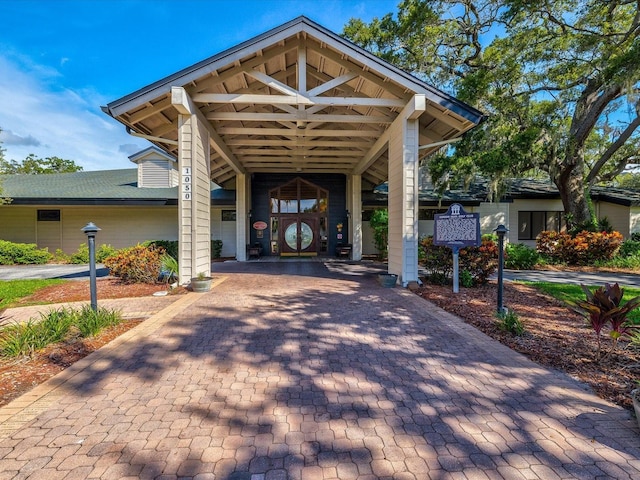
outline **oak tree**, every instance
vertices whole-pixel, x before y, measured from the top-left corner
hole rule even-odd
[[[639,153],[640,146],[640,3],[636,0],[443,0],[403,0],[397,11],[368,23],[352,18],[344,29],[344,35],[367,49],[484,111],[489,116],[484,123],[470,132],[463,141],[428,159],[432,177],[442,185],[447,180],[469,178],[478,173],[491,178],[497,192],[502,179],[530,172],[545,173],[558,188],[570,227],[586,226],[593,221],[588,194],[595,184],[612,180]]]

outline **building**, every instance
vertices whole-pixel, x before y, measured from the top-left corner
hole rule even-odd
[[[176,159],[153,145],[129,158],[138,168],[48,175],[13,175],[2,178],[4,193],[13,199],[11,204],[0,206],[0,239],[23,243],[33,243],[54,253],[58,249],[70,254],[87,240],[81,229],[91,220],[102,229],[97,238],[97,244],[109,244],[119,249],[149,240],[177,240],[179,235],[178,220],[178,171]],[[557,189],[550,182],[518,179],[509,181],[504,195],[495,203],[489,203],[487,182],[476,181],[467,189],[449,190],[440,195],[426,185],[420,189],[418,197],[418,238],[433,234],[435,213],[444,213],[451,203],[461,203],[467,212],[480,213],[481,233],[490,233],[501,223],[509,229],[507,241],[533,246],[538,233],[543,230],[559,230],[563,228],[562,205]],[[599,218],[606,217],[614,228],[626,237],[640,230],[640,192],[611,188],[596,187],[592,193],[592,200]],[[236,192],[210,183],[210,239],[223,240],[222,257],[238,257],[237,236]],[[361,241],[363,256],[376,254],[372,231],[368,223],[373,210],[388,206],[388,189],[385,183],[372,190],[361,191]],[[248,245],[271,245],[263,242],[270,232],[253,228],[256,241]],[[342,231],[344,244],[349,222],[356,223],[348,212],[342,212]],[[327,249],[315,254],[333,256],[336,251]],[[277,255],[276,251],[267,251],[263,248],[260,255]],[[255,215],[250,211],[249,223],[254,224],[263,220],[250,221]],[[247,254],[245,245],[240,248]]]
[[[178,161],[178,231],[181,279],[209,270],[209,241],[211,234],[210,182],[235,192],[236,230],[236,256],[241,262],[247,259],[246,245],[259,244],[266,255],[331,255],[339,243],[349,243],[355,260],[362,256],[362,191],[370,191],[382,182],[388,182],[390,233],[389,272],[398,274],[404,284],[418,279],[418,164],[421,157],[477,125],[484,118],[480,112],[376,57],[305,17],[300,17],[106,105],[103,110],[126,127],[131,134],[145,138]]]

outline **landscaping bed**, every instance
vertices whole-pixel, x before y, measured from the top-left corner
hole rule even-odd
[[[538,364],[560,370],[590,385],[599,396],[631,410],[630,391],[638,386],[635,382],[640,379],[640,351],[621,344],[616,353],[598,362],[594,361],[597,344],[595,334],[582,315],[578,314],[556,299],[540,293],[534,288],[528,285],[508,282],[504,284],[504,305],[516,313],[523,322],[526,330],[522,336],[516,336],[500,329],[494,315],[497,307],[497,286],[494,281],[484,286],[473,288],[460,288],[459,294],[452,294],[452,286],[439,286],[427,284],[415,293],[441,308],[459,317],[494,339],[523,354]],[[603,345],[609,346],[608,336],[603,336]]]

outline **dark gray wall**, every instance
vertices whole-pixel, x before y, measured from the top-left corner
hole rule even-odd
[[[298,177],[299,177],[329,191],[328,218],[329,225],[328,240],[328,255],[334,255],[336,243],[348,243],[348,221],[346,213],[346,176],[338,174],[297,175],[293,174],[253,174],[251,179],[252,191],[252,216],[250,220],[250,244],[261,243],[264,255],[270,255],[269,228],[264,233],[264,238],[259,240],[256,236],[256,231],[251,227],[255,221],[263,221],[269,225],[270,213],[269,191]],[[336,225],[343,222],[343,240],[337,240],[337,230]]]

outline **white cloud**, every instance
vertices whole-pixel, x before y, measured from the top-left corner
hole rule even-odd
[[[9,130],[2,130],[0,133],[0,142],[6,145],[13,145],[36,146],[40,146],[42,143],[31,135],[24,137],[15,134]]]
[[[80,91],[67,90],[61,82],[65,79],[54,70],[25,62],[18,58],[0,55],[0,106],[0,128],[9,136],[1,138],[7,159],[21,160],[31,153],[43,158],[53,156],[74,160],[86,170],[132,168],[128,155],[119,148],[123,144],[130,145],[127,150],[132,150],[137,144],[137,150],[142,150],[149,145],[146,141],[135,139],[127,134],[123,126],[108,117],[99,108],[113,99],[106,99],[90,88]]]

